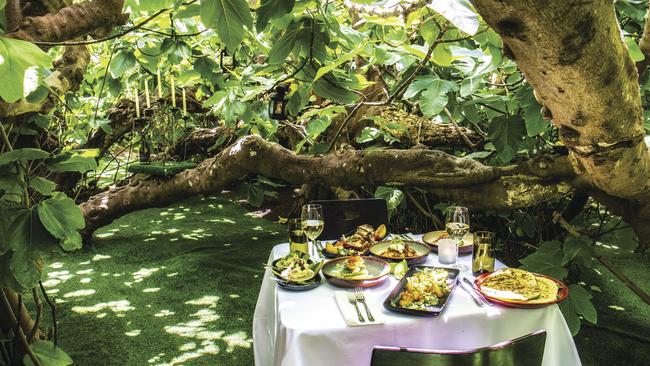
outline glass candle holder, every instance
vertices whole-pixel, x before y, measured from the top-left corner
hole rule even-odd
[[[457,261],[458,253],[457,244],[455,240],[451,239],[442,239],[437,242],[438,252],[438,259],[441,264],[455,264]]]

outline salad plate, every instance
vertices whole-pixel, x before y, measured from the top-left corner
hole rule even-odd
[[[387,297],[383,304],[387,310],[413,315],[424,316],[437,316],[443,311],[451,296],[459,276],[460,271],[454,268],[423,266],[414,266],[408,271]]]
[[[306,253],[298,252],[294,252],[275,260],[271,264],[271,270],[275,276],[278,286],[285,289],[293,291],[305,291],[317,287],[321,282],[320,270],[324,262],[313,262]]]

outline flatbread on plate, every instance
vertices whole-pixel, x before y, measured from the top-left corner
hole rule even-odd
[[[551,302],[557,299],[557,295],[559,288],[557,284],[552,280],[544,277],[536,276],[537,282],[540,288],[540,296],[535,299],[529,300],[528,303],[544,303]]]
[[[486,277],[481,286],[481,290],[488,296],[505,301],[528,301],[539,298],[542,294],[542,290],[538,282],[538,278],[533,274],[527,271],[513,268],[506,269],[497,271]],[[550,289],[546,291],[550,292]]]

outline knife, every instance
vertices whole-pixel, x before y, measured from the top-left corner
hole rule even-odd
[[[472,291],[473,294],[484,302],[491,306],[493,305],[490,301],[485,298],[480,292],[475,289],[474,284],[465,277],[463,277],[462,280],[467,283],[470,287]]]
[[[462,283],[464,282],[458,282],[458,285],[465,291],[469,294],[474,301],[479,307],[483,307],[484,305],[484,303],[470,290]]]

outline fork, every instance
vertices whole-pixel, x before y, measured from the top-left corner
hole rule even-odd
[[[368,319],[370,322],[374,322],[375,320],[374,316],[372,315],[366,302],[365,296],[362,289],[358,287],[355,287],[354,290],[356,294],[356,300],[364,305]]]
[[[361,312],[357,304],[357,299],[355,294],[352,290],[348,290],[347,294],[348,298],[348,301],[355,307],[358,317],[359,321],[363,323],[365,320],[363,317]]]

